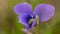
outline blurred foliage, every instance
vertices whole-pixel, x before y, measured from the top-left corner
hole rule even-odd
[[[27,2],[31,4],[33,8],[34,9],[37,4],[48,3],[46,4],[51,4],[55,6],[56,10],[54,17],[46,22],[45,22],[41,24],[37,25],[34,31],[35,31],[35,34],[60,34],[60,15],[59,17],[60,13],[60,3],[59,5],[60,1],[59,3],[60,0],[0,0],[0,34],[24,34],[21,30],[21,28],[24,28],[25,26],[19,23],[18,16],[18,15],[14,13],[14,7],[15,5],[20,3],[23,2]],[[40,32],[39,33],[39,31],[40,31]]]

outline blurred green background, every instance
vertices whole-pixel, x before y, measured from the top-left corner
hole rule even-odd
[[[33,8],[34,9],[37,4],[43,4],[41,3],[51,4],[55,6],[56,10],[54,11],[56,11],[54,17],[48,21],[43,24],[46,25],[46,23],[48,27],[44,26],[43,25],[41,30],[40,28],[41,32],[41,33],[38,31],[37,30],[35,34],[60,34],[60,0],[0,0],[0,34],[23,34],[25,33],[21,31],[21,28],[24,28],[25,26],[19,23],[18,19],[18,15],[14,13],[14,7],[15,5],[20,3],[23,2],[27,2],[31,4]],[[36,29],[40,30],[37,28],[36,28]],[[38,27],[40,27],[39,25]]]

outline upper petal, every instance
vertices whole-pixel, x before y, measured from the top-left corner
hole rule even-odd
[[[30,24],[28,23],[31,18],[32,18],[30,14],[27,14],[25,13],[19,16],[19,22],[27,26]]]
[[[29,4],[25,2],[24,2],[20,4],[17,4],[14,8],[15,13],[18,14],[28,13],[32,13],[32,6]]]
[[[34,11],[34,13],[36,16],[37,14],[40,19],[40,21],[42,21],[43,22],[48,20],[54,15],[55,11],[55,7],[51,5],[47,4],[41,4],[37,5],[37,6]]]

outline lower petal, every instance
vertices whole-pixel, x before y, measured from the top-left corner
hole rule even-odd
[[[36,19],[33,21],[32,28],[36,26],[37,22]]]

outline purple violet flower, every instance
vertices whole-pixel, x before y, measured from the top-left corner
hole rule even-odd
[[[33,13],[32,7],[33,6],[25,2],[24,3],[18,4],[14,7],[14,10],[16,14],[20,14],[19,15],[18,19],[19,17],[19,22],[25,25],[27,30],[28,30],[32,28],[37,24],[36,17],[37,15],[42,23],[43,22],[44,22],[48,20],[54,15],[55,11],[55,10],[54,6],[47,4],[38,4],[34,10],[34,11]],[[28,24],[30,23],[28,22],[32,19],[33,19],[33,23]]]

